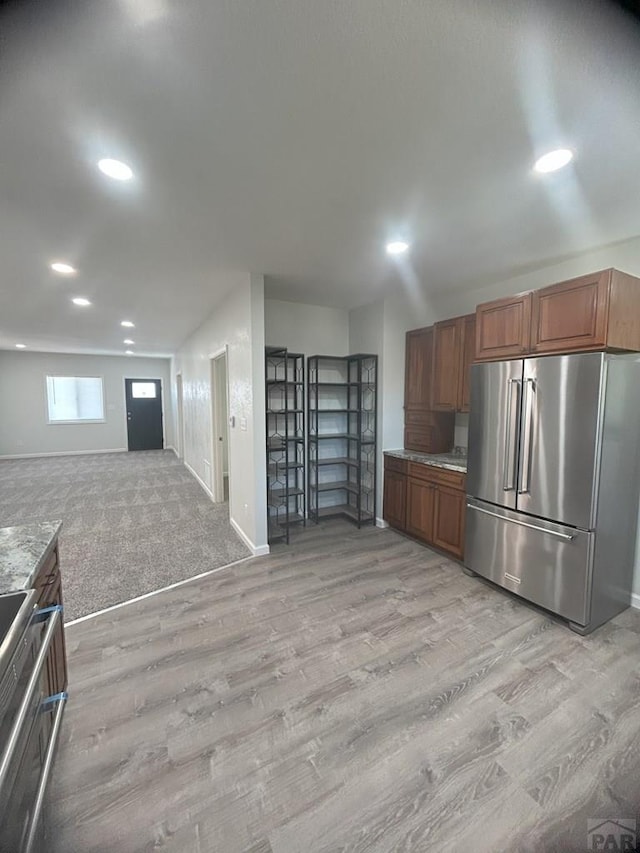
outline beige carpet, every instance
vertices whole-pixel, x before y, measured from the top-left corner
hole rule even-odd
[[[249,552],[230,526],[228,504],[214,504],[171,450],[0,461],[0,527],[38,521],[63,520],[60,549],[66,622],[247,556]]]

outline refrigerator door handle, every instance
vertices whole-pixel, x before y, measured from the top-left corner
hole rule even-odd
[[[518,494],[527,494],[529,490],[530,468],[532,445],[533,409],[533,401],[535,393],[535,383],[533,379],[528,378],[524,380],[523,393],[523,408],[524,412],[523,421],[523,434],[521,448],[521,455],[519,477]]]
[[[572,541],[575,537],[572,535],[549,529],[519,520],[510,518],[501,514],[493,512],[470,503],[467,503],[467,508],[510,523],[534,530],[568,541]]]
[[[507,406],[504,441],[503,476],[503,491],[511,491],[515,489],[517,450],[517,428],[519,420],[520,386],[520,380],[512,378],[507,381]],[[513,404],[513,398],[514,388],[516,396],[515,411]]]

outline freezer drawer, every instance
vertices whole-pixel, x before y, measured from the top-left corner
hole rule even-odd
[[[579,625],[587,625],[590,615],[590,583],[593,547],[595,534],[560,525],[468,498],[467,502],[466,519],[465,566],[502,587]]]

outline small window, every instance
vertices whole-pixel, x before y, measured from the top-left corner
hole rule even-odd
[[[133,398],[149,398],[151,399],[156,398],[156,384],[153,382],[131,382],[131,392]]]
[[[48,423],[105,422],[104,404],[103,379],[99,377],[46,376],[48,415]]]

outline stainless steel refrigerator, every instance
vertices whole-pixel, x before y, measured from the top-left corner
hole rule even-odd
[[[472,365],[465,549],[465,568],[568,620],[571,628],[584,635],[630,605],[634,563],[640,482],[640,355],[589,353],[531,358]]]

